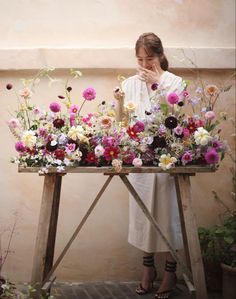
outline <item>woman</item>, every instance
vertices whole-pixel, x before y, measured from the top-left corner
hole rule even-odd
[[[162,89],[165,96],[172,92],[179,94],[183,91],[182,79],[168,71],[168,62],[165,56],[161,40],[153,33],[144,33],[138,39],[135,47],[138,66],[138,74],[129,78],[122,82],[122,90],[116,89],[114,93],[117,100],[125,103],[131,101],[136,104],[136,108],[135,115],[140,119],[145,119],[145,111],[150,110],[150,99],[154,93],[153,87],[158,83],[158,88]],[[136,293],[142,295],[151,291],[153,282],[156,277],[156,270],[154,262],[154,252],[166,252],[166,260],[164,276],[159,288],[154,298],[169,298],[170,295],[176,283],[176,263],[165,244],[159,235],[155,232],[150,223],[136,203],[130,194],[129,225],[129,235],[128,239],[129,243],[143,251],[143,273],[140,285],[136,288]],[[153,174],[130,174],[129,179],[145,204],[160,226],[165,235],[176,250],[182,248],[182,237],[176,196],[174,180],[169,174]]]

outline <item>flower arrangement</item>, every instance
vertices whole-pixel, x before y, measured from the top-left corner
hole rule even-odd
[[[48,73],[52,70],[42,70],[34,79],[24,81],[24,88],[17,92],[19,106],[8,123],[10,130],[17,140],[15,146],[18,156],[13,158],[12,162],[25,166],[36,166],[41,168],[40,173],[47,173],[49,167],[57,167],[57,172],[65,172],[65,167],[92,166],[112,166],[119,172],[124,164],[140,168],[143,165],[160,166],[164,171],[176,166],[195,165],[217,165],[224,156],[227,146],[227,142],[221,139],[219,126],[222,120],[226,119],[226,114],[222,112],[216,115],[215,106],[220,94],[230,89],[230,86],[219,89],[216,85],[197,87],[193,96],[188,90],[189,82],[182,81],[182,94],[171,93],[166,97],[157,83],[152,86],[155,93],[151,100],[151,110],[147,111],[145,119],[138,119],[135,114],[135,104],[131,102],[125,104],[125,109],[128,121],[126,126],[121,122],[116,122],[116,101],[107,102],[103,101],[98,104],[96,111],[81,116],[81,109],[85,103],[93,101],[96,97],[96,91],[91,87],[86,88],[81,94],[81,103],[73,103],[71,99],[72,87],[66,84],[63,96],[59,95],[57,100],[48,104],[48,110],[44,111],[32,103],[34,92],[34,87],[41,75],[51,78]],[[70,70],[70,74],[74,77],[81,77],[81,72],[74,70]],[[193,111],[189,114],[184,113],[186,106],[190,106]],[[9,82],[6,87],[9,91],[14,88]]]

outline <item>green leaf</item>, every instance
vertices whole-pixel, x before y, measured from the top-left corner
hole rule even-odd
[[[169,106],[166,104],[160,104],[161,111],[162,111],[164,115],[167,115],[169,110]]]
[[[227,244],[232,244],[234,241],[233,237],[229,236],[226,236],[225,235],[224,240]]]

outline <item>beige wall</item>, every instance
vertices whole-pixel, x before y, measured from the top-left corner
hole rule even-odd
[[[232,55],[235,43],[234,32],[234,1],[137,1],[45,1],[0,1],[1,6],[0,31],[0,135],[2,139],[0,154],[0,204],[0,231],[10,226],[14,219],[13,213],[18,212],[18,220],[11,247],[13,251],[9,256],[3,273],[16,280],[29,280],[32,267],[32,260],[40,206],[43,178],[35,174],[18,174],[16,165],[9,164],[10,157],[14,154],[14,139],[9,133],[6,122],[9,117],[8,110],[16,105],[16,100],[13,94],[5,90],[5,83],[12,82],[17,90],[20,86],[19,79],[33,74],[32,65],[55,65],[66,69],[57,71],[56,77],[66,79],[67,67],[81,67],[84,75],[79,81],[72,83],[75,98],[79,97],[84,87],[92,86],[97,90],[98,100],[111,98],[118,74],[128,76],[134,73],[135,61],[132,47],[138,35],[146,31],[153,31],[159,34],[170,55],[170,59],[173,72],[186,78],[194,78],[183,63],[178,62],[173,58],[180,52],[174,47],[187,49],[194,47],[202,67],[207,66],[210,70],[201,71],[207,83],[221,84],[232,72],[235,62]],[[75,241],[56,273],[58,280],[69,281],[103,280],[118,280],[139,279],[141,266],[140,252],[127,244],[128,206],[128,194],[121,182],[115,177],[82,231],[79,239]],[[63,181],[56,250],[57,257],[105,179],[102,175],[86,174],[72,174],[64,176]],[[222,209],[212,199],[211,190],[216,190],[226,202],[230,203],[231,178],[228,169],[230,162],[226,157],[217,173],[198,175],[192,179],[193,193],[198,225],[210,225],[219,221],[218,215]],[[62,86],[59,82],[49,88],[46,81],[42,80],[34,99],[40,105],[47,107],[50,102],[55,99]],[[235,106],[234,87],[218,105],[234,117]],[[225,136],[232,146],[231,128],[228,123],[224,125]],[[82,51],[80,56],[66,56],[70,53],[60,48],[67,48],[76,52],[78,47]],[[2,243],[6,248],[7,234],[3,234]],[[103,14],[105,5],[109,10],[104,18]],[[118,54],[125,49],[129,49],[124,56]],[[39,56],[30,56],[33,52],[35,48]],[[46,48],[53,48],[53,55],[50,54]],[[83,111],[92,110],[88,104]],[[103,49],[96,56],[99,47]],[[93,109],[97,102],[92,102]],[[231,56],[222,55],[229,52]],[[211,63],[207,64],[213,55]],[[221,58],[221,65],[217,64]],[[86,48],[90,48],[89,54]],[[208,49],[202,52],[202,48]]]

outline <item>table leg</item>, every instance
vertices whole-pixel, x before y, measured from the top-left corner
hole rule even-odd
[[[58,216],[60,197],[61,186],[62,176],[55,174],[47,174],[44,178],[44,183],[41,206],[40,212],[38,229],[35,248],[33,264],[32,277],[31,281],[33,286],[37,285],[37,289],[40,285],[47,274],[50,270],[53,264],[54,251],[55,245],[56,233]]]
[[[203,264],[202,260],[199,240],[196,222],[195,215],[193,211],[192,202],[190,180],[190,176],[187,174],[180,174],[175,176],[175,181],[178,203],[180,214],[181,224],[187,262],[192,270],[193,282],[196,289],[196,299],[207,299],[207,293],[205,279]]]

